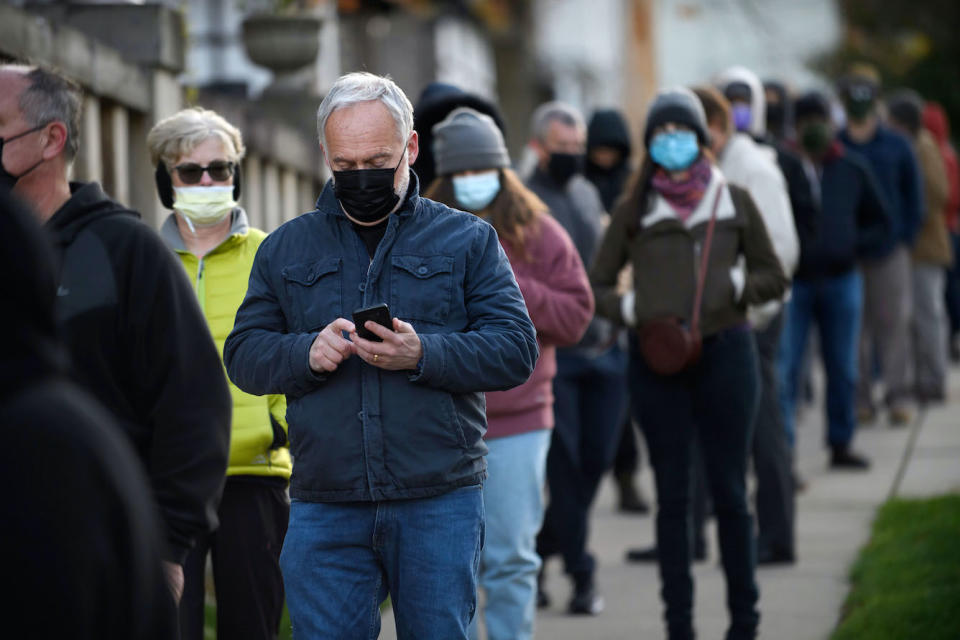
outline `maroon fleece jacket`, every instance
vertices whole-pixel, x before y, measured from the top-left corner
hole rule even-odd
[[[552,382],[556,372],[556,346],[572,346],[579,341],[593,316],[594,301],[587,275],[578,253],[566,231],[550,215],[542,215],[524,237],[526,256],[501,238],[502,245],[512,267],[537,333],[540,356],[533,373],[527,382],[510,390],[486,393],[486,407],[488,423],[486,438],[494,438],[554,427]]]

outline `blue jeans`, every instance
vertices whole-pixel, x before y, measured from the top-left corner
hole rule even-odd
[[[484,514],[481,485],[473,485],[431,498],[369,503],[317,503],[294,500],[291,505],[290,520],[280,560],[294,635],[297,640],[310,640],[324,638],[371,640],[378,638],[381,626],[379,605],[391,595],[399,640],[434,638],[467,639],[469,625],[476,608],[476,582],[484,529]]]
[[[480,584],[486,596],[483,612],[488,640],[527,640],[533,637],[537,574],[542,563],[534,548],[535,538],[543,520],[543,493],[546,456],[552,430],[543,429],[521,434],[485,440],[489,450],[487,457],[489,479],[484,483],[485,537],[480,566]],[[471,637],[476,638],[476,616],[471,629]]]
[[[651,371],[632,340],[630,379],[632,406],[647,442],[655,479],[657,496],[656,537],[666,623],[670,640],[693,640],[693,579],[690,571],[692,546],[691,489],[695,464],[694,441],[698,442],[716,515],[722,564],[727,586],[727,604],[731,620],[726,640],[753,640],[760,619],[756,606],[759,596],[755,578],[755,553],[753,526],[747,502],[746,478],[748,457],[760,395],[759,365],[753,333],[746,327],[736,327],[704,339],[701,360],[690,369],[674,376],[661,376]]]
[[[780,402],[784,425],[791,448],[795,440],[795,411],[803,359],[811,324],[815,322],[818,329],[827,382],[826,387],[827,441],[831,446],[844,447],[852,441],[855,429],[855,407],[858,376],[858,350],[863,300],[861,276],[856,269],[843,275],[809,281],[795,280],[793,287],[792,296],[786,308],[786,319],[781,344],[780,371]]]

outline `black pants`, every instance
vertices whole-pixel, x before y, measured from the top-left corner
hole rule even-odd
[[[621,433],[613,463],[613,472],[615,476],[626,475],[634,475],[639,469],[641,461],[632,419],[629,414],[624,420],[621,429]]]
[[[277,637],[284,603],[284,594],[279,558],[289,518],[289,506],[284,481],[246,476],[232,476],[227,479],[218,513],[219,525],[217,531],[199,540],[188,556],[184,568],[185,586],[180,606],[181,640],[202,640],[204,624],[204,584],[207,553],[211,553],[217,604],[217,637],[223,640],[273,640]]]
[[[758,536],[758,548],[768,549],[775,552],[794,553],[794,532],[795,498],[792,470],[792,454],[787,439],[779,403],[779,394],[776,363],[783,323],[783,315],[781,311],[765,329],[754,333],[759,357],[761,389],[760,404],[755,427],[752,448],[753,462],[757,480],[756,505]]]
[[[598,358],[588,358],[577,355],[557,354],[558,371],[554,381],[555,411],[555,426],[547,459],[547,479],[549,490],[549,502],[541,531],[537,538],[537,552],[544,559],[555,554],[562,554],[566,572],[578,581],[591,580],[594,572],[594,558],[587,552],[588,516],[601,479],[611,464],[626,406],[625,364],[626,356],[622,350],[614,348]]]
[[[721,557],[727,585],[727,603],[731,618],[727,640],[754,639],[760,618],[756,606],[759,596],[755,578],[755,551],[746,493],[747,460],[759,398],[757,358],[753,335],[747,328],[733,328],[704,340],[702,359],[694,368],[675,376],[661,376],[652,372],[635,349],[631,352],[630,388],[639,423],[645,435],[655,476],[658,505],[656,524],[659,566],[669,640],[686,640],[693,637],[693,581],[691,573],[691,484],[695,467],[694,442],[696,436],[704,462],[718,528]]]

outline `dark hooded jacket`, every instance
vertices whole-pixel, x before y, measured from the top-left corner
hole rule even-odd
[[[181,562],[199,533],[215,530],[217,509],[226,471],[231,411],[231,400],[219,356],[184,270],[157,235],[139,220],[139,215],[108,198],[97,183],[71,183],[72,196],[45,225],[52,235],[60,266],[55,315],[73,362],[73,377],[112,412],[147,469],[166,530],[169,560]]]
[[[175,637],[175,608],[161,568],[162,539],[143,467],[112,418],[95,400],[64,376],[67,358],[55,335],[54,307],[57,289],[52,255],[41,229],[6,192],[0,194],[0,266],[4,274],[0,294],[14,312],[0,315],[4,338],[0,346],[0,424],[4,445],[0,453],[0,483],[7,488],[0,510],[3,547],[9,551],[4,574],[14,588],[5,595],[4,637],[158,640]]]
[[[492,102],[477,95],[466,92],[453,85],[436,82],[427,86],[422,93],[414,112],[414,128],[419,134],[419,155],[411,168],[415,170],[425,191],[429,188],[436,176],[433,149],[433,141],[432,128],[445,119],[450,112],[459,107],[467,107],[490,116],[506,137],[506,128],[504,119],[497,106]]]
[[[598,190],[605,210],[610,212],[622,192],[630,173],[631,142],[627,123],[619,111],[612,109],[605,109],[594,112],[589,122],[587,134],[587,158],[585,176]],[[622,153],[619,163],[608,169],[600,167],[590,161],[589,156],[590,150],[600,146],[613,147]]]

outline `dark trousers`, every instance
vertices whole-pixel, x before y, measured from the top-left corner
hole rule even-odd
[[[633,475],[638,471],[640,464],[640,455],[636,440],[636,436],[633,424],[629,411],[621,427],[621,432],[616,451],[613,464],[613,471],[615,476],[626,475]]]
[[[945,296],[947,313],[949,318],[950,335],[954,336],[960,333],[960,235],[952,233],[950,235],[953,248],[954,261],[952,266],[947,269],[946,288]]]
[[[554,380],[555,412],[555,426],[547,459],[547,479],[549,490],[549,501],[542,528],[537,538],[537,552],[544,559],[556,554],[562,555],[566,572],[576,580],[591,580],[596,563],[586,549],[588,533],[588,514],[603,475],[609,467],[619,438],[627,397],[625,379],[626,354],[617,347],[597,358],[558,352],[557,357],[558,370]]]
[[[795,497],[792,472],[792,454],[786,435],[779,403],[777,361],[784,314],[780,312],[765,329],[754,333],[759,358],[761,393],[752,446],[753,464],[757,480],[756,505],[758,536],[758,547],[790,554],[794,553],[794,531]]]
[[[695,467],[694,438],[700,446],[717,522],[722,563],[727,585],[727,605],[732,619],[727,640],[754,638],[760,617],[756,607],[759,595],[755,579],[755,549],[746,493],[747,461],[759,399],[759,374],[754,337],[747,327],[731,329],[705,339],[701,361],[691,369],[676,376],[660,376],[649,369],[636,349],[631,354],[630,388],[638,420],[645,435],[655,476],[658,504],[656,523],[659,565],[666,620],[670,640],[692,639],[693,580],[691,573],[691,485]]]
[[[284,591],[279,559],[287,527],[290,508],[285,489],[285,483],[258,478],[232,476],[227,479],[218,513],[219,527],[215,532],[200,539],[188,556],[184,566],[185,587],[180,605],[181,640],[202,640],[204,624],[204,585],[207,553],[211,554],[217,605],[217,638],[224,639],[272,640],[277,637],[284,603]]]

